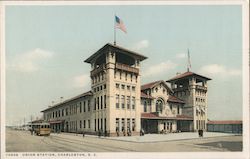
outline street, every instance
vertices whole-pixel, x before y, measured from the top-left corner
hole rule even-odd
[[[219,151],[242,151],[242,136],[231,136],[201,138],[180,140],[169,141],[155,142],[132,142],[117,140],[110,138],[104,138],[106,137],[99,138],[95,136],[91,136],[87,135],[83,138],[81,134],[71,134],[67,133],[53,134],[53,133],[49,136],[41,136],[31,135],[29,131],[14,130],[10,129],[6,129],[6,152],[196,152]]]

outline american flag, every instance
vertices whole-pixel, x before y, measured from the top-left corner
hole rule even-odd
[[[122,29],[121,30],[126,33],[127,33],[127,32],[126,28],[122,20],[117,16],[115,16],[115,18],[116,26],[115,24],[116,28]]]

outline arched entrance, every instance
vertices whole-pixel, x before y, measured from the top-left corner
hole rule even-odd
[[[158,112],[162,113],[163,109],[164,101],[162,98],[158,98],[156,102],[156,112]]]

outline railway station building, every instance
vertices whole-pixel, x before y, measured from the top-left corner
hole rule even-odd
[[[42,111],[44,120],[50,123],[53,131],[58,131],[80,133],[84,132],[88,134],[96,134],[101,131],[108,136],[119,136],[138,135],[142,129],[145,133],[163,133],[185,131],[196,131],[200,129],[206,130],[207,116],[207,84],[208,78],[189,71],[179,74],[168,80],[161,80],[141,85],[141,76],[143,73],[140,69],[140,63],[148,58],[138,53],[119,46],[108,43],[101,48],[84,61],[91,65],[90,75],[91,79],[91,90],[74,97],[61,102],[47,108]]]

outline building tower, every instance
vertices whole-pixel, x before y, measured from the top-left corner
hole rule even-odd
[[[207,116],[207,93],[208,89],[207,85],[207,81],[212,79],[197,74],[189,71],[186,72],[178,75],[166,81],[170,83],[175,96],[185,101],[185,104],[183,108],[183,114],[189,116],[193,118],[193,123],[189,126],[189,130],[192,131],[196,131],[200,129],[206,130]]]
[[[93,93],[93,99],[94,111],[92,114],[91,119],[94,120],[90,123],[94,123],[94,130],[97,131],[101,130],[105,132],[106,131],[110,136],[125,135],[129,134],[134,135],[138,134],[140,130],[140,119],[141,115],[140,108],[140,62],[148,58],[137,53],[109,43],[105,45],[95,53],[85,60],[86,63],[90,63],[91,65],[90,78],[91,76],[91,89]]]

